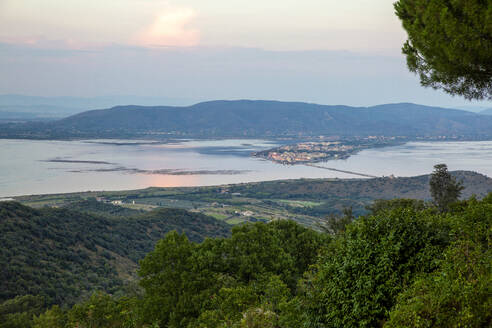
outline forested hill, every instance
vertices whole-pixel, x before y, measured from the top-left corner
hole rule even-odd
[[[231,192],[241,193],[242,197],[249,197],[269,199],[293,199],[316,200],[326,200],[335,203],[342,200],[349,201],[349,206],[357,208],[356,203],[362,201],[365,206],[376,199],[410,198],[424,200],[431,200],[431,195],[429,189],[430,174],[411,177],[386,177],[370,179],[304,179],[273,181],[267,181],[233,185],[229,188]],[[481,199],[492,192],[492,178],[476,172],[468,171],[451,171],[451,175],[463,184],[462,198],[466,199],[475,196]]]
[[[161,209],[130,217],[100,216],[67,209],[48,208],[34,209],[15,202],[0,202],[0,302],[18,295],[40,295],[45,297],[49,303],[70,304],[96,290],[100,290],[112,293],[120,289],[128,279],[135,275],[138,261],[144,257],[167,232],[174,230],[185,232],[190,239],[198,242],[207,237],[224,237],[229,235],[230,229],[227,224],[201,214],[175,209]]]
[[[371,209],[371,214],[354,220],[349,215],[336,221],[328,219],[322,234],[287,220],[276,220],[269,223],[258,222],[234,227],[230,238],[208,240],[199,244],[191,242],[183,235],[173,232],[166,235],[140,263],[139,282],[142,293],[128,293],[124,297],[97,293],[69,309],[54,306],[47,310],[35,296],[19,297],[0,303],[0,327],[51,328],[110,328],[119,327],[134,328],[157,327],[178,328],[229,327],[233,328],[360,327],[400,328],[407,327],[490,327],[492,322],[491,269],[492,194],[480,201],[472,199],[451,204],[447,212],[441,213],[431,205],[408,199],[381,203]]]
[[[465,111],[432,107],[407,103],[391,104],[368,107],[330,106],[296,102],[258,101],[240,100],[238,101],[217,101],[205,102],[187,107],[176,107],[162,106],[154,107],[132,106],[120,106],[108,109],[88,111],[55,122],[43,123],[9,124],[2,127],[0,137],[50,138],[79,137],[119,137],[142,136],[142,134],[159,134],[177,136],[216,137],[236,137],[253,136],[258,137],[281,136],[316,136],[320,135],[359,136],[377,135],[396,136],[444,136],[492,137],[492,117],[482,115]]]

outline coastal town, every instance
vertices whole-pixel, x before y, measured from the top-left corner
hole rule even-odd
[[[277,163],[290,165],[299,164],[316,163],[336,159],[345,159],[358,152],[364,149],[394,145],[399,144],[404,141],[397,137],[371,136],[369,137],[352,140],[338,141],[309,141],[286,145],[262,151],[252,153],[252,156],[272,161]]]
[[[339,159],[348,157],[354,150],[355,146],[351,145],[345,145],[338,142],[305,142],[303,143],[283,146],[268,150],[254,153],[253,156],[262,158],[283,164],[294,164],[318,162],[333,159]]]

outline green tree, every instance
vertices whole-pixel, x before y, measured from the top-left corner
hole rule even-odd
[[[352,224],[348,226],[346,232],[340,235],[324,252],[318,263],[307,276],[303,286],[304,292],[301,298],[304,320],[304,327],[377,327],[388,318],[389,311],[395,303],[398,295],[418,272],[430,272],[437,268],[437,260],[442,256],[442,252],[448,244],[448,228],[438,215],[430,211],[417,212],[410,208],[399,208],[388,212],[383,212],[375,216],[360,217]]]
[[[0,328],[30,328],[32,325],[34,317],[43,312],[46,305],[45,300],[42,296],[24,295],[22,296],[18,296],[12,299],[6,301],[0,304]]]
[[[371,215],[375,215],[385,211],[390,211],[397,208],[411,208],[417,211],[426,209],[426,204],[423,200],[413,199],[407,199],[404,198],[400,199],[392,199],[388,200],[384,199],[380,199],[374,200],[372,204],[365,207],[370,213]]]
[[[279,327],[276,324],[281,307],[291,298],[291,292],[285,283],[283,283],[279,276],[268,274],[258,280],[251,281],[249,284],[238,284],[232,287],[225,286],[213,297],[208,305],[209,310],[203,312],[198,319],[196,327],[204,328],[211,327]],[[266,320],[269,320],[266,326]]]
[[[490,327],[492,320],[492,257],[492,193],[481,202],[473,199],[462,203],[460,208],[448,215],[452,228],[451,234],[457,239],[447,250],[440,268],[434,272],[419,276],[412,285],[399,296],[397,304],[391,311],[390,319],[384,327]]]
[[[448,210],[450,205],[458,200],[461,194],[461,192],[464,188],[461,183],[456,181],[456,180],[448,171],[446,164],[438,164],[434,166],[434,170],[432,174],[429,182],[430,188],[430,192],[433,199],[434,204],[440,212],[444,212]]]
[[[140,276],[142,277],[141,284],[145,291],[143,302],[143,316],[147,324],[156,322],[163,327],[219,327],[223,325],[228,327],[240,321],[242,314],[246,311],[260,307],[268,311],[275,311],[286,290],[289,297],[295,294],[297,282],[310,265],[314,264],[322,243],[330,237],[316,232],[291,221],[281,220],[266,224],[262,223],[249,224],[234,227],[230,239],[207,239],[201,244],[192,243],[186,237],[175,232],[169,233],[141,263]],[[251,317],[259,314],[253,311]],[[281,290],[281,295],[274,294]]]
[[[180,234],[173,230],[163,239],[158,242],[154,251],[150,252],[140,263],[140,269],[139,274],[142,278],[141,285],[145,290],[144,311],[148,323],[157,322],[162,326],[169,327],[185,327],[191,319],[198,315],[199,307],[204,300],[200,297],[209,286],[202,284],[203,279],[196,275],[193,266],[192,256],[196,245],[190,242],[185,234]],[[216,285],[211,282],[211,286]]]
[[[401,51],[406,55],[409,70],[418,74],[423,86],[441,89],[452,95],[461,95],[468,99],[492,99],[492,1],[483,0],[399,0],[394,5],[396,12],[409,36]]]
[[[126,319],[122,312],[120,303],[109,295],[99,292],[93,294],[90,299],[82,303],[74,305],[74,306],[68,313],[68,327],[87,328],[108,328],[125,327]]]
[[[346,227],[356,219],[353,213],[352,207],[344,207],[342,216],[334,215],[336,214],[331,214],[320,222],[318,226],[323,232],[332,234],[336,234],[343,233],[346,229]]]
[[[67,323],[67,317],[66,313],[62,311],[58,305],[56,305],[51,308],[37,317],[34,318],[34,323],[33,328],[62,328],[66,327]]]
[[[402,293],[397,304],[390,314],[390,319],[385,326],[389,328],[398,327],[489,327],[492,322],[492,292],[492,275],[491,266],[492,252],[480,250],[475,243],[461,242],[446,252],[446,259],[441,270],[421,277],[407,290]]]
[[[260,308],[254,308],[250,309],[243,314],[243,318],[240,323],[239,328],[278,328],[277,321],[278,321],[277,316],[273,311],[267,310],[263,308],[259,307]]]

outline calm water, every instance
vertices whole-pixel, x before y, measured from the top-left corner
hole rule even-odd
[[[355,175],[305,166],[286,166],[259,159],[248,157],[252,151],[270,148],[276,144],[261,140],[184,141],[172,144],[160,144],[120,140],[116,141],[43,141],[21,140],[0,140],[0,197],[30,194],[72,192],[76,191],[138,189],[153,186],[200,186],[282,179],[309,178],[360,178]],[[462,169],[471,170],[492,176],[492,142],[439,142],[419,143],[414,142],[399,146],[366,150],[346,160],[329,161],[321,166],[379,176],[385,175],[410,176],[429,173],[436,163],[445,162],[451,170]]]

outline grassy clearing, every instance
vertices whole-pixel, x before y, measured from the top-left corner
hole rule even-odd
[[[290,206],[307,207],[313,207],[318,206],[322,204],[321,202],[306,201],[300,200],[287,200],[281,199],[279,200],[275,200],[278,202],[290,205]]]
[[[124,203],[126,204],[121,204],[120,206],[127,208],[138,210],[141,210],[150,211],[158,207],[159,206],[144,204],[128,204]]]
[[[234,225],[235,225],[246,222],[248,220],[246,220],[242,218],[236,217],[237,218],[232,218],[225,221],[229,224]]]
[[[204,212],[204,214],[211,216],[219,220],[224,220],[226,219],[231,216],[226,214],[214,212]]]

